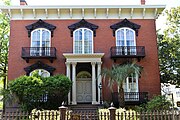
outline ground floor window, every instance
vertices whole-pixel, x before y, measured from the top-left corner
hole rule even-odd
[[[31,77],[33,74],[36,74],[43,77],[49,77],[50,75],[50,74],[47,70],[41,69],[35,69],[37,70],[33,70],[30,74]]]
[[[139,98],[139,94],[138,91],[139,93],[138,86],[138,78],[137,74],[132,74],[125,80],[127,81],[124,81],[123,85],[124,91],[125,95],[124,93],[125,101],[133,101],[137,100],[138,102]]]

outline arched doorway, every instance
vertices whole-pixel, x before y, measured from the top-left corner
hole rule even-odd
[[[86,71],[82,71],[77,74],[77,78],[76,85],[77,85],[76,88],[77,92],[76,90],[77,94],[76,92],[77,103],[91,103],[92,101],[92,78],[90,73]]]

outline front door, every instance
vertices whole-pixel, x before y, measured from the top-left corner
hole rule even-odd
[[[77,87],[77,89],[76,87],[77,92],[76,96],[78,104],[79,103],[83,103],[92,102],[92,82],[91,78],[77,78],[77,84],[76,82]]]

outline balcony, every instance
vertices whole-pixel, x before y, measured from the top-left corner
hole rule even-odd
[[[56,60],[56,48],[54,47],[23,47],[22,50],[22,55],[21,57],[26,60],[27,64],[29,61],[29,59],[49,59],[51,63],[52,63],[55,58]]]
[[[113,48],[112,46],[110,50],[111,54],[111,58],[115,60],[118,58],[137,58],[139,62],[142,58],[146,57],[145,56],[145,47],[143,46],[113,46]]]
[[[124,92],[124,95],[125,105],[139,105],[143,103],[146,103],[148,100],[148,92]],[[112,92],[112,98],[113,102],[115,105],[119,104],[118,101],[118,92],[114,92],[113,94]]]

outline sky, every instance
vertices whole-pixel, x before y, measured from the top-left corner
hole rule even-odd
[[[140,1],[142,0],[26,0],[26,1],[30,7],[32,4],[32,6],[48,5],[140,5]],[[146,0],[146,5],[166,5],[166,9],[170,9],[172,7],[180,6],[180,0]],[[165,17],[162,15],[160,15],[156,21],[156,25],[157,29],[159,29],[163,27],[165,28],[166,17]],[[21,0],[11,0],[11,5],[19,5],[19,1]]]

